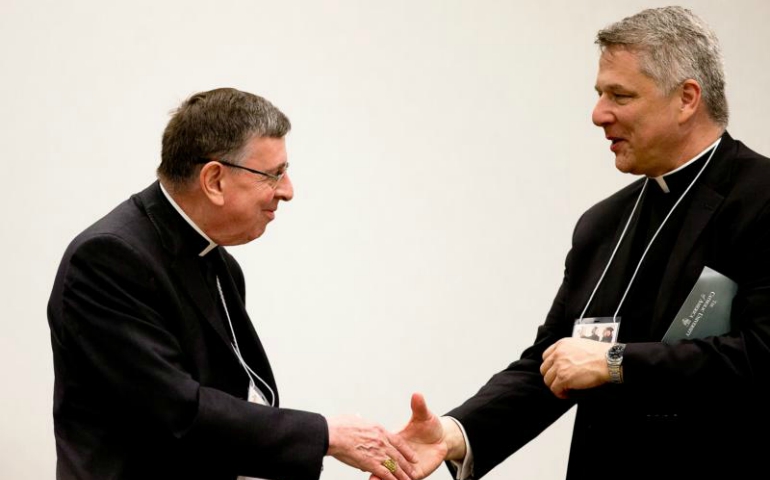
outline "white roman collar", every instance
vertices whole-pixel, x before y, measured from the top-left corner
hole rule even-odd
[[[660,176],[656,177],[652,177],[657,183],[660,187],[665,193],[669,193],[670,191],[664,177],[675,173],[685,168],[697,160],[708,151],[713,148],[717,147],[721,141],[721,135],[716,141],[685,163],[681,165],[675,169]]]
[[[160,187],[163,193],[168,200],[177,212],[183,217],[185,221],[199,233],[205,240],[209,242],[209,245],[204,248],[199,254],[199,256],[203,257],[213,249],[217,247],[217,244],[206,235],[189,217],[182,209],[173,199],[160,182],[159,183]]]

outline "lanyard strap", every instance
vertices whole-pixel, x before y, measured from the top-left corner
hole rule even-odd
[[[217,287],[230,329],[233,340],[232,346],[237,357],[249,378],[250,386],[253,387],[264,397],[260,389],[256,385],[254,378],[258,379],[267,389],[270,392],[271,396],[270,406],[275,406],[275,394],[269,385],[249,367],[242,355],[239,348],[234,330],[227,307],[218,275],[217,274],[216,279]]]
[[[677,200],[660,225],[647,245],[636,267],[613,316],[613,322],[617,322],[617,316],[627,296],[641,266],[650,248],[665,224],[686,195],[691,189],[710,162],[721,140],[720,138],[714,145],[710,154],[703,166],[685,190]],[[629,225],[640,202],[650,178],[646,178],[644,183],[619,240],[616,245],[610,258],[587,303],[580,316],[580,320],[582,320],[588,308],[604,278],[627,231]]]
[[[612,263],[622,241],[625,236],[635,212],[640,202],[649,180],[649,178],[646,178],[641,190],[622,232],[620,238],[615,247],[606,266],[594,288],[580,316],[580,320],[584,319],[585,314],[591,303],[609,268]]]

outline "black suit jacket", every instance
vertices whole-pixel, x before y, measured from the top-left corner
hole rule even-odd
[[[253,404],[246,401],[249,379],[235,356],[218,297],[206,282],[198,255],[207,242],[174,210],[156,183],[135,195],[76,237],[63,255],[48,306],[55,371],[54,422],[57,450],[57,479],[123,479],[186,478],[233,479],[238,475],[271,478],[310,480],[319,477],[329,440],[326,420],[319,414],[276,408]],[[247,364],[277,392],[269,362],[245,310],[243,273],[234,258],[220,247],[208,255],[220,255],[219,274],[239,345]]]
[[[651,317],[622,319],[618,341],[628,343],[624,357],[624,383],[575,392],[570,400],[559,400],[547,388],[539,371],[543,351],[560,338],[571,336],[573,325],[582,311],[617,242],[644,181],[640,179],[586,211],[576,225],[562,283],[544,324],[539,327],[535,343],[523,352],[521,358],[496,375],[463,405],[448,413],[463,424],[474,452],[475,476],[479,478],[550,425],[577,402],[578,406],[567,474],[569,479],[666,478],[711,478],[722,473],[729,478],[744,478],[755,468],[763,467],[769,448],[770,409],[766,406],[770,369],[770,161],[725,134],[711,162],[670,221],[673,234],[660,279],[640,287],[652,289]],[[667,345],[659,342],[705,265],[735,280],[740,285],[732,306],[731,331],[725,335]],[[609,269],[602,293],[586,316],[611,316],[627,284]],[[623,251],[615,262],[624,263]]]

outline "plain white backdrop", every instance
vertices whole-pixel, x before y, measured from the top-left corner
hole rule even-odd
[[[248,309],[274,366],[284,406],[328,414],[358,413],[395,430],[408,419],[410,393],[421,391],[438,414],[462,402],[532,342],[558,288],[574,222],[585,209],[634,179],[616,172],[608,143],[590,120],[598,55],[593,39],[598,29],[644,8],[666,5],[658,1],[354,1],[78,1],[0,0],[0,131],[4,268],[0,281],[2,332],[0,339],[0,479],[54,479],[55,451],[51,419],[53,371],[46,314],[47,300],[59,259],[70,239],[125,198],[152,182],[159,159],[161,133],[173,108],[193,92],[229,85],[267,97],[287,114],[295,126],[287,139],[296,199],[282,208],[264,236],[249,245],[230,249],[246,272]],[[684,1],[714,27],[723,43],[731,111],[730,133],[758,151],[769,155],[770,3],[763,0]],[[573,416],[572,411],[486,477],[554,480],[564,478]],[[366,479],[366,475],[327,458],[323,480]],[[443,468],[431,478],[450,478]]]

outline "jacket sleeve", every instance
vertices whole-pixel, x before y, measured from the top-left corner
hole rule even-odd
[[[267,478],[310,480],[320,477],[323,457],[328,449],[328,430],[325,418],[314,413],[255,405],[218,389],[201,385],[191,373],[191,363],[179,340],[186,335],[179,319],[169,313],[173,295],[162,285],[164,277],[147,255],[117,236],[101,234],[85,238],[73,245],[57,279],[59,294],[48,308],[60,312],[60,322],[52,322],[52,339],[67,356],[70,368],[79,369],[78,378],[88,382],[87,389],[97,385],[103,400],[115,401],[115,411],[109,411],[111,405],[99,405],[110,415],[130,415],[157,426],[182,444],[193,447],[190,451],[203,451],[239,474]],[[117,412],[117,404],[131,411]]]
[[[573,406],[574,402],[557,398],[546,385],[540,372],[543,352],[554,342],[571,333],[571,328],[566,327],[563,320],[570,269],[567,268],[560,288],[555,298],[545,323],[539,327],[534,344],[525,350],[519,359],[511,364],[504,370],[494,375],[475,395],[447,414],[460,422],[465,430],[473,452],[473,478],[480,478],[542,432]]]
[[[729,229],[720,224],[715,234],[724,239],[715,243],[717,252],[710,257],[721,258],[721,270],[738,283],[738,290],[731,307],[731,330],[723,335],[691,340],[684,340],[672,345],[659,342],[629,343],[624,355],[624,390],[627,395],[649,397],[652,401],[674,396],[688,399],[727,397],[733,398],[767,392],[770,376],[770,204],[765,204],[754,217],[744,219],[742,227]]]

